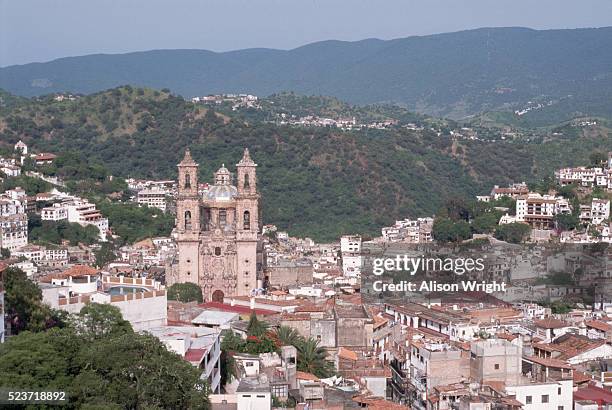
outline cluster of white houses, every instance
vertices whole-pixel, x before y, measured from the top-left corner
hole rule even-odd
[[[5,192],[0,195],[0,248],[8,249],[11,252],[28,244],[28,219],[26,214],[27,202],[26,192],[22,188],[17,188]]]
[[[104,217],[96,207],[96,205],[89,202],[85,199],[69,196],[64,196],[61,200],[48,207],[44,207],[41,211],[41,219],[44,221],[60,221],[65,220],[72,223],[77,223],[83,226],[94,225],[99,231],[99,237],[101,241],[106,241],[106,237],[109,229],[108,219]]]
[[[382,228],[382,239],[386,242],[397,242],[410,243],[414,244],[431,242],[433,241],[432,232],[434,219],[430,217],[426,217],[424,218],[418,218],[413,220],[409,219],[399,220],[392,226]]]

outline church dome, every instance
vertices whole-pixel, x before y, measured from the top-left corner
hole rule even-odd
[[[231,185],[215,185],[210,187],[208,191],[204,194],[204,200],[219,201],[228,201],[234,198],[237,194],[237,190],[235,186]]]

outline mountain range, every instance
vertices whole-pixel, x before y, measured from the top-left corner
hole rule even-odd
[[[224,52],[201,50],[159,50],[109,55],[101,54],[63,58],[48,62],[11,66],[0,68],[0,87],[14,94],[30,97],[63,91],[88,94],[124,84],[170,90],[186,97],[216,93],[250,93],[262,96],[283,91],[292,91],[307,95],[331,95],[355,104],[393,103],[417,112],[458,119],[488,111],[515,111],[542,103],[537,116],[548,110],[556,121],[587,115],[612,118],[612,27],[563,30],[535,30],[524,28],[485,28],[451,33],[386,40],[370,39],[354,42],[326,41],[309,44],[292,50],[252,49]],[[534,115],[538,109],[525,115]]]

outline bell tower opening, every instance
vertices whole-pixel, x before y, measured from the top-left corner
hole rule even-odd
[[[188,209],[184,214],[184,229],[186,230],[190,230],[192,226],[191,219],[191,213]]]
[[[184,186],[185,189],[190,189],[191,187],[190,175],[189,173],[185,173]]]
[[[244,211],[243,218],[243,229],[246,230],[250,230],[250,212],[248,211]]]

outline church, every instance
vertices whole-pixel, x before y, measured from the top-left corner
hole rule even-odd
[[[245,148],[243,156],[236,166],[236,185],[233,184],[233,174],[223,165],[214,175],[214,184],[207,189],[200,192],[198,180],[198,166],[187,149],[182,161],[178,165],[178,184],[176,228],[175,230],[178,249],[178,260],[171,274],[167,279],[168,284],[190,282],[198,284],[202,290],[204,301],[214,301],[223,302],[224,297],[250,295],[254,289],[261,287],[262,263],[262,248],[259,212],[259,194],[257,190],[256,163],[251,159],[248,149]]]

